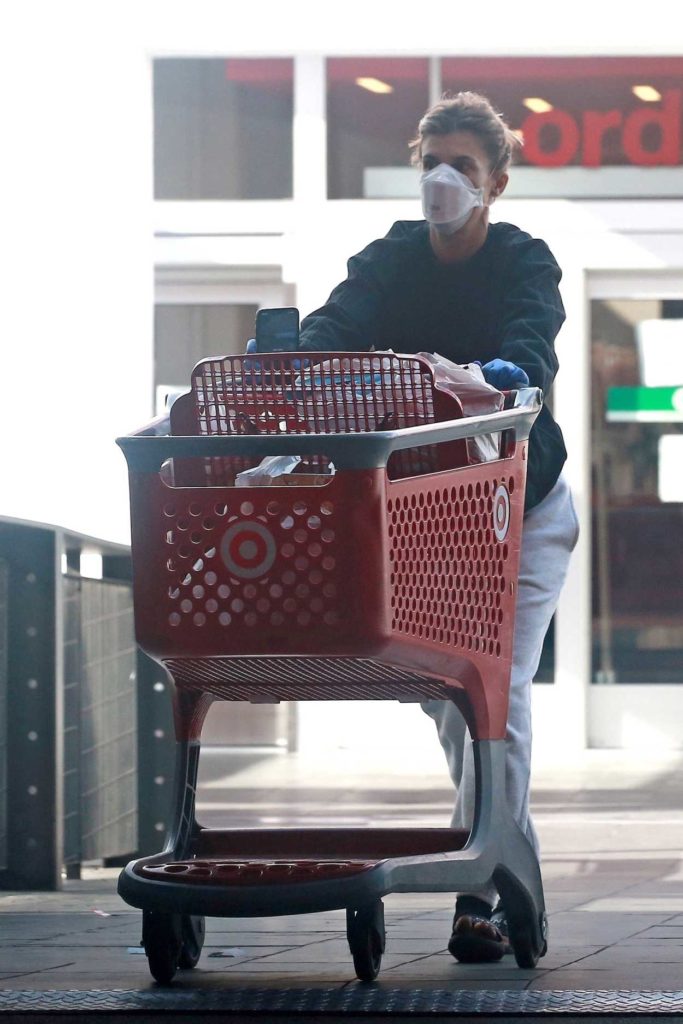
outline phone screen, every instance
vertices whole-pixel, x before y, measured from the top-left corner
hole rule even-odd
[[[299,310],[294,307],[283,307],[281,308],[265,308],[257,311],[255,335],[257,352],[295,351],[298,349],[299,337]]]

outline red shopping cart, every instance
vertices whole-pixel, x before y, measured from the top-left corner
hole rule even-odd
[[[505,732],[529,431],[542,403],[537,388],[511,393],[503,411],[465,418],[458,398],[436,386],[431,364],[419,357],[380,353],[321,353],[300,360],[280,355],[203,360],[193,371],[191,390],[171,407],[169,435],[152,425],[118,441],[129,464],[136,633],[141,647],[167,669],[172,677],[177,753],[173,822],[163,852],[128,863],[118,880],[121,897],[143,911],[143,942],[153,977],[164,984],[200,959],[205,916],[258,916],[346,909],[348,942],[358,978],[372,981],[379,972],[385,941],[382,896],[393,892],[475,891],[493,879],[505,906],[513,951],[520,967],[533,967],[546,950],[546,918],[539,865],[531,846],[510,815],[505,798]],[[444,828],[206,829],[195,820],[195,794],[202,722],[213,700],[271,701],[348,699],[453,700],[462,711],[474,741],[477,797],[472,831]],[[298,472],[264,486],[242,487],[240,473],[278,454],[299,456]],[[497,440],[497,456],[488,462],[473,462],[471,441],[486,435]]]

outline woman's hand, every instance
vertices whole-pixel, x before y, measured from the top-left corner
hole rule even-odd
[[[308,361],[291,355],[291,349],[281,351],[281,357],[287,359],[287,369],[291,371],[299,371],[303,365],[307,365]],[[262,368],[262,362],[257,358],[244,360],[244,369],[250,371],[255,374],[260,373]],[[246,354],[251,355],[258,352],[256,339],[248,339],[246,347]],[[266,353],[266,355],[280,355],[280,351]]]
[[[522,368],[511,362],[496,358],[483,365],[482,370],[485,381],[499,390],[505,390],[529,386],[529,379],[527,374]]]

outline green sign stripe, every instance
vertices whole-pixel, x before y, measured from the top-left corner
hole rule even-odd
[[[607,390],[607,413],[631,413],[642,412],[681,413],[683,409],[683,386],[676,387],[612,387]]]

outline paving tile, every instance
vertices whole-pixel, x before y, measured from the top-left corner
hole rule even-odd
[[[672,941],[679,940],[683,943],[683,926],[671,926],[665,923],[662,923],[647,929],[641,933],[641,940],[649,940],[666,939]],[[624,940],[627,941],[636,941],[634,940]]]
[[[323,975],[345,981],[356,978],[350,957],[349,960],[336,962],[314,961],[304,963],[279,961],[275,963],[259,960],[250,961],[244,964],[226,965],[224,970],[226,974],[237,975],[252,975],[266,973],[274,977],[278,975],[294,973],[302,977]]]
[[[659,965],[658,969],[649,968],[641,970],[640,965],[632,965],[630,969],[620,968],[594,969],[582,966],[580,970],[551,972],[547,975],[539,976],[528,983],[529,990],[596,991],[679,991],[681,987],[680,982],[680,971],[676,979],[676,973],[670,965]],[[633,972],[637,966],[637,975]]]
[[[120,935],[140,934],[140,921],[127,919],[122,922],[114,918],[101,919],[91,915],[17,915],[13,914],[0,917],[2,927],[0,931],[0,947],[11,947],[24,943],[41,943],[48,942],[57,944],[66,937],[71,940],[78,936],[80,942],[90,944],[99,944],[103,942],[120,941]]]
[[[451,935],[451,927],[450,922],[432,922],[421,920],[412,921],[408,920],[399,924],[388,925],[387,933],[396,938],[411,939],[421,939],[427,942],[438,942],[443,945]]]
[[[544,970],[553,970],[564,969],[583,961],[599,950],[604,947],[592,946],[561,947],[557,948],[551,945],[545,956],[539,960],[538,968]]]
[[[683,911],[683,895],[675,898],[664,895],[641,895],[629,893],[593,900],[584,908],[595,913],[619,913],[631,915],[638,914],[655,914],[663,916]]]
[[[289,933],[295,931],[303,931],[311,933],[324,933],[330,931],[345,931],[346,927],[345,913],[341,911],[332,916],[326,916],[315,914],[306,914],[283,917],[276,917],[258,918],[254,917],[234,918],[213,918],[207,919],[208,928],[213,932],[229,931],[234,932],[253,933]]]
[[[661,923],[661,915],[626,913],[597,913],[583,909],[576,911],[567,911],[554,914],[550,921],[550,941],[555,937],[564,942],[574,944],[584,942],[593,945],[604,945],[616,942],[639,933]]]
[[[634,947],[617,944],[594,952],[583,963],[592,969],[599,969],[606,966],[625,966],[634,963]],[[676,946],[669,946],[661,944],[649,945],[643,943],[637,955],[638,961],[638,970],[647,965],[662,963],[670,963],[681,964],[680,948]]]
[[[64,892],[42,892],[0,893],[0,914],[24,911],[43,913],[86,913],[98,910],[109,913],[139,915],[140,911],[133,910],[125,904],[115,892],[115,884],[109,883],[112,891],[108,893],[81,893],[72,889]]]
[[[322,941],[332,938],[341,938],[341,934],[337,932],[319,933],[312,933],[292,931],[288,936],[281,933],[236,932],[214,933],[208,934],[205,943],[205,948],[211,947],[285,947],[294,947]]]

